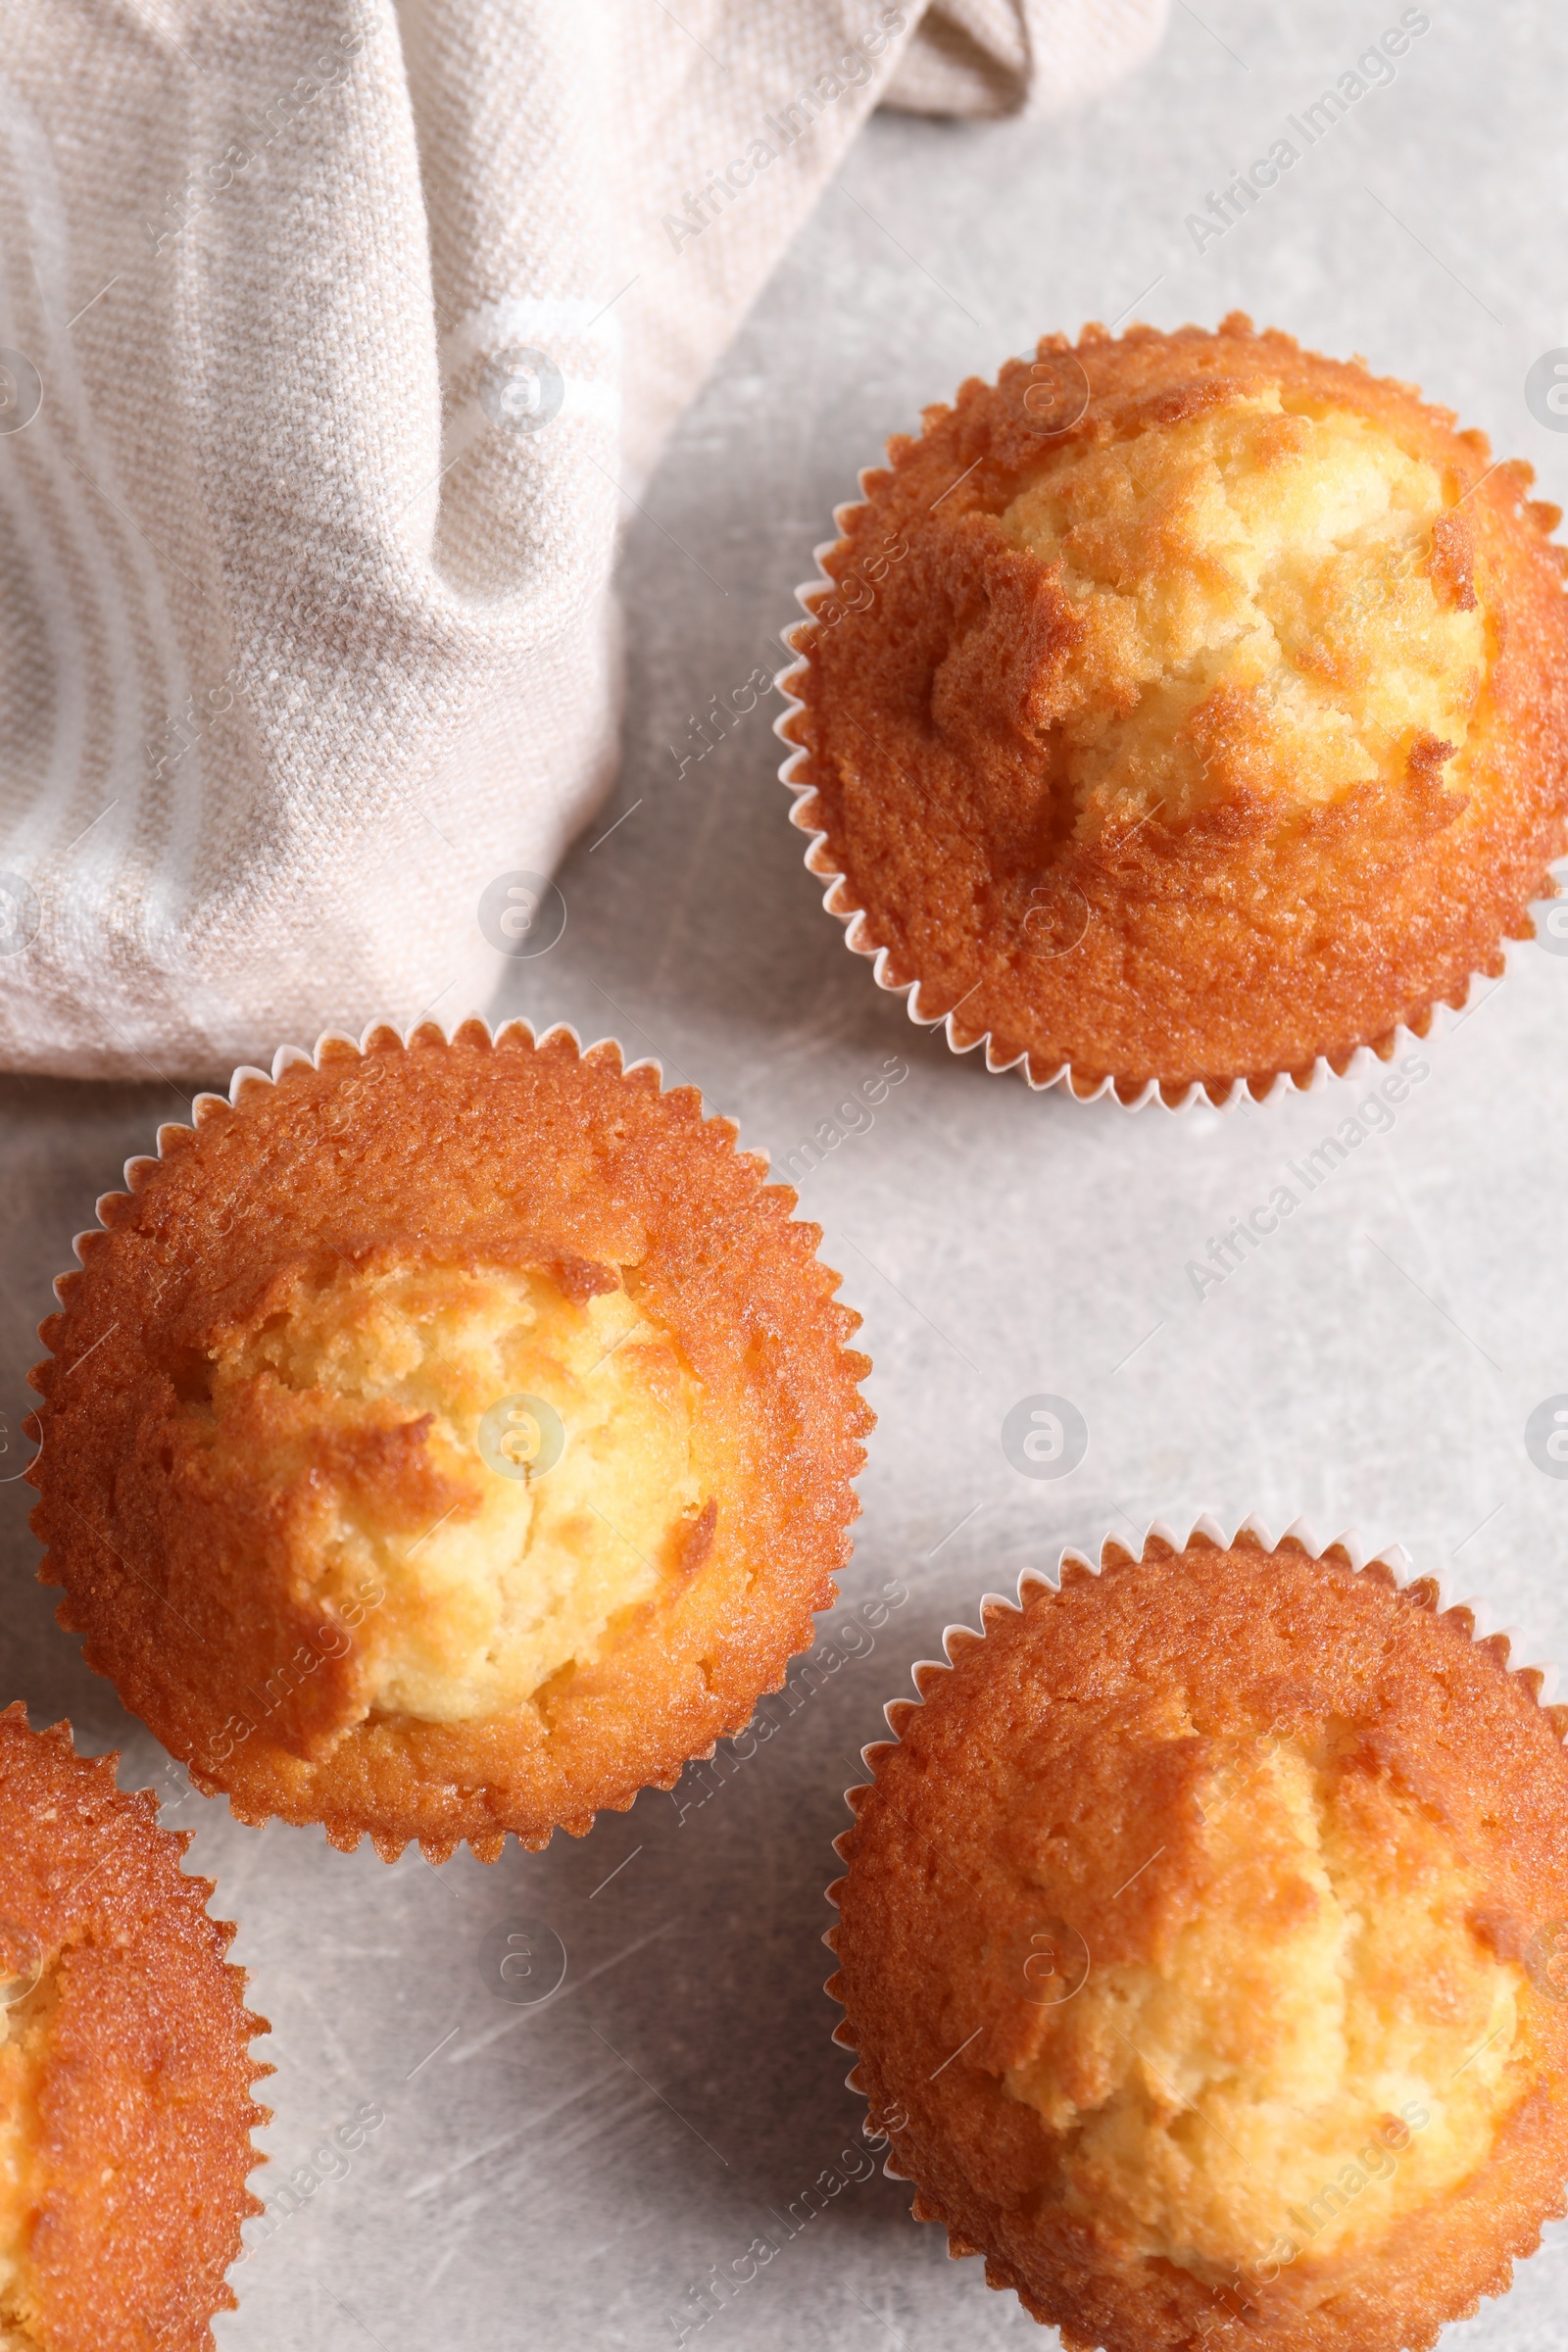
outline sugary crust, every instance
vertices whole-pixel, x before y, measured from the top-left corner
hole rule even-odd
[[[840,879],[828,902],[837,914],[861,913],[857,943],[885,951],[886,984],[917,989],[921,1018],[958,1008],[954,1035],[959,1050],[987,1036],[993,1067],[1025,1060],[1038,1085],[1068,1069],[1080,1093],[1110,1077],[1126,1100],[1154,1080],[1170,1100],[1198,1081],[1218,1098],[1240,1080],[1261,1093],[1281,1072],[1305,1077],[1320,1055],[1342,1068],[1363,1044],[1389,1053],[1401,1023],[1423,1035],[1438,1002],[1463,1003],[1473,974],[1500,971],[1503,939],[1531,937],[1530,901],[1553,894],[1546,866],[1568,844],[1568,617],[1553,508],[1528,502],[1529,466],[1492,463],[1486,441],[1401,384],[1316,355],[1233,314],[1217,331],[1087,328],[1074,350],[1091,394],[1081,419],[1047,441],[1026,412],[1031,366],[1010,361],[996,385],[967,380],[953,406],[928,409],[921,436],[889,442],[889,466],[864,476],[865,505],[840,512],[842,537],[823,564],[841,593],[818,592],[793,639],[807,665],[790,680],[803,705],[779,730],[805,753],[791,771],[797,824],[827,837],[808,861]],[[1004,533],[998,518],[1044,464],[1200,414],[1204,404],[1264,387],[1368,420],[1441,474],[1449,500],[1427,569],[1456,604],[1477,595],[1489,617],[1491,665],[1466,750],[1467,797],[1413,754],[1404,779],[1361,788],[1281,829],[1244,791],[1177,825],[1159,817],[1075,841],[1038,811],[1053,731],[1038,715],[1073,661],[1079,623],[1056,572]],[[1230,740],[1220,756],[1245,770],[1249,746]],[[1054,335],[1039,345],[1042,361],[1070,347]]]
[[[156,1798],[116,1788],[114,1756],[78,1759],[66,1724],[35,1734],[20,1701],[0,1713],[0,1918],[34,1938],[53,1999],[38,2083],[37,2217],[29,2248],[32,2334],[56,2352],[210,2352],[212,2315],[236,2301],[223,2277],[239,2253],[242,2219],[263,2209],[245,2183],[257,2160],[248,2135],[269,2115],[250,2095],[260,2074],[248,2044],[269,2027],[243,2007],[244,1972],[224,1958],[235,1930],[206,1912],[213,1886],[178,1866],[187,1840],[158,1827]]]
[[[1229,1550],[1195,1541],[1179,1553],[1152,1540],[1140,1563],[1111,1546],[1100,1576],[1069,1563],[1058,1591],[1029,1586],[1022,1609],[988,1607],[986,1634],[950,1637],[952,1668],[921,1671],[922,1700],[889,1708],[898,1742],[869,1752],[875,1783],[851,1794],[857,1823],[838,1843],[849,1869],[836,1887],[838,1972],[827,1988],[848,2012],[835,2037],[859,2055],[852,2080],[892,2138],[891,2169],[916,2183],[915,2216],[945,2223],[955,2254],[982,2252],[990,2284],[1014,2289],[1037,2320],[1057,2326],[1070,2352],[1172,2352],[1267,2344],[1285,2352],[1395,2352],[1432,2344],[1441,2326],[1509,2285],[1512,2262],[1537,2248],[1542,2221],[1563,2214],[1568,2162],[1568,2002],[1527,1994],[1509,2079],[1507,2116],[1481,2170],[1358,2251],[1302,2260],[1227,2297],[1175,2263],[1147,2257],[1062,2201],[1064,2152],[1032,2107],[1004,2096],[997,2073],[1023,2015],[1010,1975],[987,1963],[1034,1909],[1001,1829],[1022,1770],[1051,1784],[1054,1758],[1094,1783],[1048,1804],[1083,1813],[1102,1866],[1073,1916],[1088,1944],[1114,1952],[1149,1935],[1155,1897],[1120,1883],[1157,1837],[1129,1721],[1139,1701],[1179,1693],[1204,1739],[1288,1723],[1305,1744],[1327,1740],[1367,1783],[1396,1789],[1488,1886],[1478,1930],[1496,1952],[1517,1961],[1535,1928],[1568,1919],[1568,1761],[1562,1746],[1565,1710],[1539,1705],[1540,1676],[1506,1671],[1506,1642],[1476,1642],[1467,1611],[1439,1614],[1429,1583],[1399,1590],[1386,1568],[1241,1540]]]
[[[363,1055],[345,1040],[240,1088],[234,1106],[207,1098],[196,1130],[164,1129],[161,1159],[130,1164],[131,1195],[110,1196],[42,1335],[54,1355],[33,1376],[44,1400],[34,1525],[49,1546],[43,1577],[66,1587],[60,1622],[84,1636],[84,1655],[204,1785],[224,1788],[239,1818],[320,1822],[348,1849],[368,1831],[389,1858],[415,1838],[436,1858],[466,1838],[489,1860],[509,1830],[538,1846],[558,1824],[581,1835],[598,1808],[626,1808],[642,1785],[671,1786],[685,1762],[741,1726],[803,1646],[847,1553],[869,1412],[857,1391],[868,1362],[844,1345],[859,1319],[833,1298],[839,1279],[814,1258],[820,1229],[790,1219],[794,1201],[688,1087],[662,1094],[651,1066],[624,1068],[617,1049],[469,1022],[449,1043],[437,1029],[372,1032]],[[172,1483],[179,1405],[215,1330],[259,1312],[280,1266],[337,1264],[368,1253],[423,1253],[447,1263],[514,1258],[592,1288],[629,1266],[650,1313],[678,1344],[729,1437],[734,1472],[710,1545],[682,1588],[642,1611],[599,1663],[510,1718],[445,1724],[375,1715],[332,1743],[315,1736],[310,1706],[331,1724],[334,1677],[349,1661],[313,1660],[308,1698],[257,1709],[318,1620],[273,1496],[251,1492],[242,1472],[216,1492]],[[355,1470],[362,1492],[406,1503],[418,1483],[417,1429]],[[451,1499],[431,1487],[430,1524]]]

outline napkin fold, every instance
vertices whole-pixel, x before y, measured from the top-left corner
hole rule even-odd
[[[1155,44],[1166,0],[951,0],[894,8],[858,0],[13,0],[0,81],[0,1065],[79,1075],[209,1076],[334,1025],[484,1007],[506,965],[550,921],[547,876],[612,781],[618,715],[615,541],[665,439],[874,105],[975,117],[1059,109],[1094,93]]]

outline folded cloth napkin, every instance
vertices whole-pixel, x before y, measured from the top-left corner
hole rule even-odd
[[[1058,108],[1094,91],[1154,45],[1165,0],[11,0],[0,81],[0,1065],[81,1075],[210,1075],[327,1026],[483,1008],[513,954],[543,936],[539,883],[606,794],[615,763],[618,652],[612,576],[618,528],[669,431],[873,105],[977,115]]]

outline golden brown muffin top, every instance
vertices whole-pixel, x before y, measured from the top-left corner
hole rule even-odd
[[[1403,385],[1312,354],[1234,314],[1217,331],[1086,328],[1076,348],[1053,335],[990,385],[971,379],[865,480],[795,641],[807,663],[789,682],[805,705],[781,729],[806,755],[792,769],[797,822],[827,837],[808,861],[841,879],[828,904],[860,913],[858,944],[885,950],[889,984],[918,983],[922,1018],[956,1008],[955,1043],[988,1038],[994,1067],[1025,1057],[1037,1084],[1070,1066],[1075,1087],[1225,1089],[1380,1047],[1499,963],[1502,938],[1530,936],[1529,901],[1551,892],[1545,866],[1568,843],[1568,623],[1554,508],[1527,502],[1528,466],[1491,463],[1487,442]]]
[[[469,1023],[449,1044],[436,1029],[335,1045],[199,1105],[196,1129],[164,1129],[161,1159],[133,1162],[48,1325],[36,1522],[86,1654],[204,1784],[225,1788],[241,1819],[322,1820],[340,1844],[368,1830],[389,1855],[413,1836],[440,1855],[465,1837],[492,1857],[509,1828],[533,1844],[630,1797],[743,1723],[800,1647],[846,1553],[868,1412],[856,1391],[866,1361],[844,1345],[857,1323],[812,1252],[819,1236],[690,1087],[663,1094],[651,1066],[623,1069],[617,1050]]]
[[[0,1714],[0,2339],[27,2352],[203,2352],[212,2346],[211,2316],[235,2302],[223,2275],[240,2251],[241,2220],[263,2209],[245,2185],[257,2158],[248,2134],[268,2114],[254,2102],[250,2037],[269,2029],[243,2006],[244,1972],[224,1958],[235,1930],[206,1913],[213,1886],[179,1868],[188,1838],[160,1829],[152,1793],[122,1794],[114,1784],[116,1757],[78,1758],[66,1724],[35,1734],[20,1701]]]
[[[1244,1542],[1109,1553],[1100,1576],[1069,1564],[1059,1589],[1028,1588],[1022,1609],[988,1604],[987,1635],[952,1639],[953,1669],[921,1669],[923,1699],[888,1710],[901,1744],[874,1751],[875,1785],[855,1793],[836,1936],[843,2040],[917,2203],[1072,2346],[1145,2352],[1263,2343],[1297,2352],[1398,2352],[1501,2288],[1563,2200],[1568,2165],[1568,1710],[1539,1705],[1540,1675],[1506,1671],[1506,1642],[1475,1642],[1467,1611],[1437,1612],[1431,1585],[1398,1589],[1388,1569]]]

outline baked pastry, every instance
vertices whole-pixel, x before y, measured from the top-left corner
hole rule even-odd
[[[251,2088],[270,2068],[253,2063],[248,2043],[269,2028],[243,2006],[244,1972],[223,1958],[235,1931],[206,1913],[212,1884],[183,1874],[178,1860],[189,1839],[161,1829],[151,1793],[123,1794],[115,1786],[116,1757],[78,1758],[67,1724],[35,1733],[21,1702],[0,1712],[0,2345],[19,2352],[211,2352],[211,2317],[236,2301],[223,2277],[239,2253],[242,2219],[263,2209],[245,2183],[258,2159],[249,2132],[269,2118]]]
[[[195,1129],[164,1128],[159,1158],[131,1162],[46,1325],[36,1528],[49,1546],[43,1577],[66,1587],[60,1620],[204,1788],[222,1788],[241,1820],[319,1821],[348,1849],[368,1831],[389,1859],[415,1837],[436,1858],[464,1839],[492,1859],[510,1829],[530,1846],[631,1799],[746,1722],[835,1593],[870,1415],[856,1390],[867,1361],[844,1346],[857,1321],[812,1254],[819,1236],[690,1087],[663,1094],[650,1064],[623,1069],[618,1049],[473,1021],[448,1042],[435,1026],[278,1057],[276,1080],[240,1072],[232,1101],[200,1099]]]
[[[945,2222],[954,2253],[983,2253],[990,2284],[1009,2288],[1075,2352],[1176,2352],[1265,2343],[1281,2352],[1404,2352],[1503,2287],[1564,2201],[1568,2139],[1568,1710],[1539,1705],[1540,1674],[1506,1671],[1506,1640],[1478,1641],[1464,1609],[1439,1614],[1430,1583],[1400,1589],[1387,1567],[1240,1537],[1229,1549],[1200,1540],[1064,1565],[1059,1591],[1026,1585],[1021,1607],[988,1601],[985,1633],[950,1636],[951,1666],[917,1670],[923,1700],[888,1708],[898,1743],[867,1752],[875,1782],[852,1793],[831,1990],[848,2012],[838,2031],[897,2171],[917,2183],[916,2216]]]
[[[1156,1085],[1168,1102],[1345,1065],[1362,1045],[1387,1055],[1401,1025],[1423,1035],[1438,1002],[1462,1003],[1473,975],[1500,970],[1502,940],[1531,936],[1530,901],[1554,894],[1546,866],[1568,847],[1568,619],[1554,508],[1526,500],[1530,466],[1491,461],[1486,440],[1403,385],[1311,353],[1235,314],[1217,331],[1086,328],[1075,348],[1059,334],[926,414],[919,438],[895,437],[822,564],[830,584],[804,592],[783,737],[800,748],[784,767],[830,906],[921,1021],[944,1019],[958,1051],[986,1040],[989,1065],[1133,1101]]]

